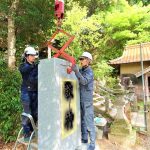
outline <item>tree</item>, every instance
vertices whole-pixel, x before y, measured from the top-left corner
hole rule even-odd
[[[70,1],[67,6],[70,9],[66,13],[65,19],[63,23],[63,29],[75,36],[75,40],[73,42],[69,47],[68,52],[78,58],[83,51],[87,51],[91,52],[94,57],[93,65],[96,73],[100,75],[98,69],[100,69],[100,65],[97,64],[99,61],[101,64],[102,60],[107,61],[121,56],[125,45],[130,44],[134,44],[142,42],[148,42],[150,39],[150,17],[149,6],[145,7],[138,5],[130,6],[125,0],[121,0],[109,11],[105,12],[101,11],[98,13],[91,15],[93,16],[88,16],[88,7],[82,7],[77,3]],[[60,40],[62,41],[65,39],[61,35]]]
[[[149,0],[128,0],[129,4],[133,5],[136,4],[141,3],[146,6],[150,4]]]
[[[102,41],[103,37],[102,32],[103,34],[102,27],[102,19],[103,15],[93,15],[89,17],[87,17],[87,7],[80,7],[78,3],[71,2],[67,4],[74,7],[72,7],[72,9],[66,12],[66,16],[64,20],[62,28],[73,35],[75,35],[75,38],[71,45],[69,47],[68,52],[72,55],[78,60],[79,56],[81,55],[83,51],[87,51],[91,53],[92,54],[94,59],[93,66],[95,74],[95,78],[102,77],[104,77],[109,71],[109,75],[112,70],[103,60],[103,65],[99,65],[102,63],[102,59],[101,59],[104,52],[101,45],[102,45]],[[63,43],[65,40],[63,36],[61,35],[57,37]],[[105,63],[106,71],[102,71],[101,68]]]
[[[79,2],[79,3],[81,7],[85,7],[86,6],[88,11],[87,15],[90,16],[100,11],[105,11],[105,12],[111,9],[111,7],[112,7],[116,4],[116,0],[81,0],[83,1],[79,0],[72,0],[75,2]]]
[[[15,25],[15,16],[18,8],[19,2],[19,0],[16,0],[12,1],[12,3],[8,11],[8,17],[7,15],[8,21],[8,38],[7,36],[8,42],[8,66],[9,68],[14,69],[15,67],[16,58],[15,60],[16,47],[15,44],[16,46],[16,37],[15,30],[16,32]]]
[[[100,48],[102,35],[101,26],[101,16],[94,15],[89,17],[87,17],[87,7],[80,7],[78,3],[71,2],[69,3],[72,3],[67,5],[73,6],[72,9],[67,11],[66,14],[63,24],[62,28],[73,35],[75,35],[75,38],[72,44],[69,46],[70,50],[67,50],[71,53],[69,54],[73,54],[77,59],[79,56],[84,51],[88,51],[92,53],[96,60],[98,55],[98,50],[100,54],[101,53],[99,50]],[[62,42],[62,37],[61,40]],[[76,17],[77,16],[79,17]]]
[[[8,54],[8,67],[13,68],[15,67],[15,58],[16,52],[21,51],[24,49],[26,44],[36,45],[41,46],[42,42],[46,41],[48,37],[47,37],[50,33],[46,31],[50,28],[51,28],[50,32],[53,28],[52,26],[54,22],[54,5],[52,1],[46,0],[40,0],[42,1],[36,0],[10,0],[6,1],[2,0],[0,7],[0,19],[2,23],[2,33],[1,31],[2,36],[0,39],[2,39],[2,41],[6,41],[7,38],[8,40],[7,46]],[[7,24],[7,29],[6,27]]]
[[[136,5],[132,6],[127,5],[125,8],[120,11],[121,10],[113,10],[112,12],[108,12],[105,16],[104,20],[103,21],[104,32],[103,43],[105,47],[105,52],[106,56],[105,57],[107,60],[115,58],[119,56],[120,56],[123,51],[123,47],[128,44],[135,44],[143,42],[147,42],[150,41],[150,15],[149,6],[145,7],[141,7],[140,5]]]

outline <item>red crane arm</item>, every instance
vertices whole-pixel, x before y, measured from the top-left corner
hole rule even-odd
[[[48,47],[52,49],[52,50],[56,52],[56,54],[52,57],[57,57],[61,56],[67,60],[72,63],[72,66],[75,65],[76,61],[74,57],[71,56],[65,52],[64,52],[65,50],[71,43],[74,39],[74,36],[73,36],[61,29],[60,28],[62,21],[62,20],[64,17],[64,0],[55,0],[55,16],[57,19],[57,29],[56,31],[52,36],[48,42]],[[60,32],[64,34],[69,37],[68,41],[64,44],[60,50],[56,48],[51,44],[54,42],[52,42],[55,38],[56,35],[60,33]],[[67,70],[67,73],[71,73],[72,70],[69,67]]]
[[[74,39],[75,37],[67,33],[63,30],[62,29],[58,29],[52,36],[49,41],[48,43],[48,47],[55,51],[57,53],[53,56],[56,57],[57,57],[61,56],[67,60],[72,63],[73,66],[76,62],[75,59],[76,58],[74,58],[68,54],[64,52],[65,50],[70,44]],[[60,50],[52,46],[54,45],[50,44],[52,43],[52,41],[59,32],[60,32],[68,36],[69,37],[68,41],[64,44]]]

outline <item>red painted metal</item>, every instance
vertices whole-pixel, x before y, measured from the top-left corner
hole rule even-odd
[[[55,0],[55,16],[59,19],[63,19],[64,15],[64,1],[62,0]]]
[[[53,57],[57,58],[58,57],[60,56],[64,58],[70,62],[71,62],[72,66],[71,67],[76,64],[76,62],[75,58],[71,56],[65,52],[64,53],[65,50],[70,44],[74,39],[74,36],[73,36],[69,34],[63,30],[61,29],[57,29],[55,33],[53,34],[48,43],[48,47],[52,49],[52,50],[56,52],[56,53]],[[52,46],[52,42],[55,38],[56,35],[60,33],[62,33],[68,36],[69,37],[68,41],[64,44],[60,50]],[[69,73],[71,73],[72,69],[71,71],[71,68],[68,68],[67,71]]]
[[[76,62],[75,58],[66,53],[65,50],[71,43],[74,39],[74,36],[73,36],[61,29],[60,29],[63,17],[64,17],[64,0],[55,0],[55,15],[57,19],[57,29],[56,31],[52,36],[48,42],[48,47],[52,49],[52,50],[56,52],[56,54],[52,57],[56,57],[56,58],[60,56],[64,58],[70,62],[71,62],[72,66],[67,68],[67,73],[71,73],[72,69],[70,68],[77,63]],[[52,42],[55,38],[57,34],[60,34],[58,33],[62,33],[69,37],[68,41],[65,43],[64,44],[60,50],[54,47],[53,47],[52,43],[54,42]]]

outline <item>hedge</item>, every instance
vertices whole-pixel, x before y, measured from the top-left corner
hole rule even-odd
[[[21,77],[19,72],[17,68],[14,70],[9,70],[5,61],[1,57],[0,60],[0,139],[4,140],[6,142],[15,140],[20,127],[21,121],[20,116],[22,108],[21,109],[20,97],[20,93]]]

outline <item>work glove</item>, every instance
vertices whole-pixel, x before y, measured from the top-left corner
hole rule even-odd
[[[76,64],[72,66],[72,70],[76,73],[80,71],[79,70]]]

